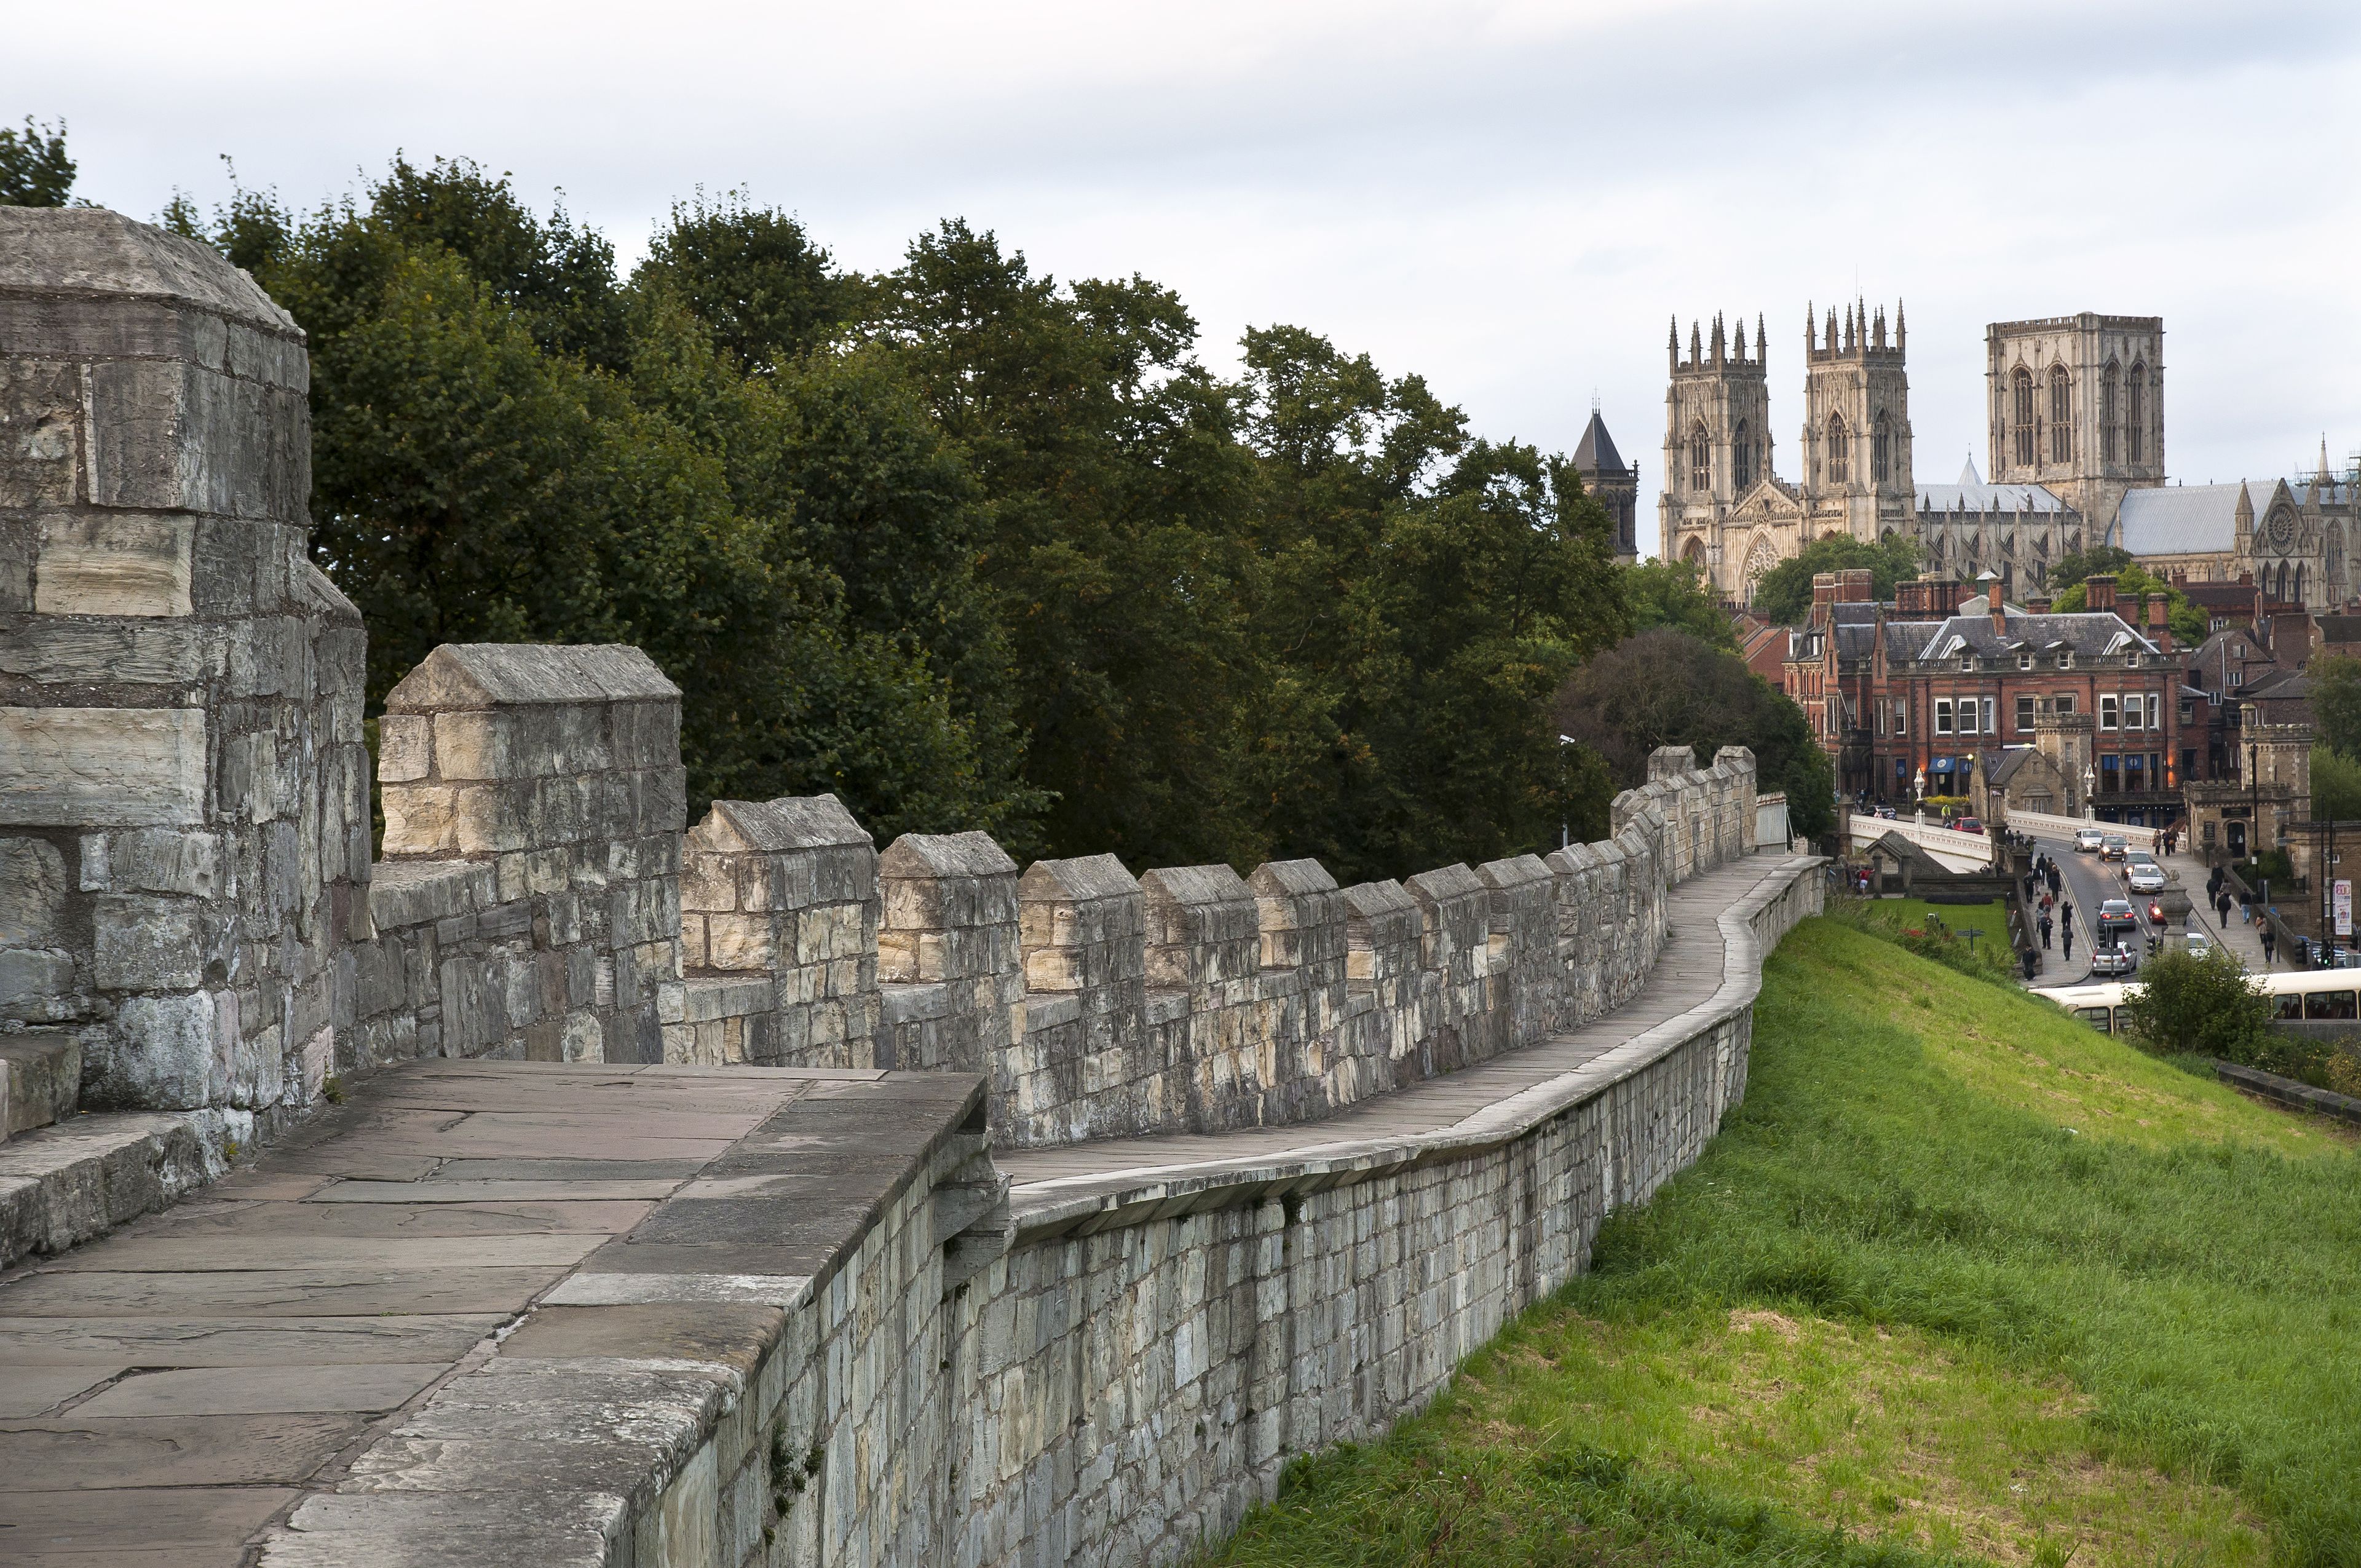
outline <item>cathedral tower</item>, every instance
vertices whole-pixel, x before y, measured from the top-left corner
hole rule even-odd
[[[1872,314],[1863,302],[1846,306],[1840,326],[1836,308],[1828,311],[1824,342],[1807,307],[1805,341],[1806,373],[1801,489],[1816,534],[1842,529],[1857,539],[1872,542],[1887,532],[1907,532],[1916,525],[1905,358],[1906,325],[1898,302],[1890,336],[1882,304]]]
[[[1605,426],[1595,400],[1590,419],[1574,454],[1571,464],[1582,478],[1587,494],[1598,500],[1609,519],[1617,560],[1627,565],[1637,561],[1636,505],[1640,475],[1637,464],[1626,466]]]
[[[2044,485],[2081,513],[2095,538],[2113,525],[2125,490],[2164,483],[2164,429],[2161,401],[2161,319],[2080,313],[2073,316],[1992,323],[1987,328],[1990,470],[1993,482]]]
[[[1732,507],[1771,472],[1772,444],[1761,320],[1751,357],[1741,319],[1731,334],[1717,314],[1708,339],[1701,323],[1694,323],[1686,358],[1681,353],[1675,319],[1668,345],[1669,373],[1664,480],[1660,499],[1661,549],[1664,559],[1691,559],[1718,581],[1724,579],[1722,525]]]

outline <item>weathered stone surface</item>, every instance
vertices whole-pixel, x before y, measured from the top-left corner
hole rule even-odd
[[[0,947],[49,948],[61,943],[68,882],[64,857],[54,845],[33,838],[0,838]]]
[[[35,577],[34,610],[45,614],[82,616],[186,616],[191,614],[193,524],[183,518],[99,517],[60,517],[44,522]]]
[[[206,751],[204,714],[197,709],[0,707],[0,826],[155,825],[194,824],[202,819]]]

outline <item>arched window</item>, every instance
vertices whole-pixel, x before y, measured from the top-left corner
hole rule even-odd
[[[1847,451],[1848,430],[1840,415],[1831,415],[1827,440],[1828,469],[1828,482],[1833,485],[1843,485],[1849,481],[1849,466]]]
[[[2032,466],[2036,460],[2034,380],[2026,369],[2019,367],[2014,377],[2014,407],[2015,419],[2014,440],[2015,462],[2020,466]]]
[[[1690,486],[1693,491],[1703,493],[1711,488],[1710,455],[1710,441],[1706,426],[1700,422],[1693,427],[1690,442]]]
[[[2121,371],[2117,364],[2111,360],[2103,369],[2102,382],[2100,421],[2103,461],[2112,464],[2117,460],[2119,448],[2118,431]]]
[[[2288,602],[2300,604],[2305,601],[2305,567],[2300,562],[2295,568],[2292,585],[2292,598]]]
[[[2053,366],[2049,381],[2050,458],[2057,463],[2069,463],[2072,457],[2071,444],[2072,422],[2070,380],[2065,367]]]
[[[1752,466],[1750,441],[1750,428],[1748,422],[1742,420],[1736,426],[1732,452],[1734,493],[1742,493],[1751,486],[1752,478]]]
[[[1691,565],[1702,569],[1706,561],[1706,549],[1700,538],[1692,537],[1686,544],[1683,551],[1683,559]]]
[[[2128,462],[2136,465],[2145,461],[2147,408],[2146,389],[2147,371],[2144,363],[2136,362],[2129,373],[2128,411],[2126,423],[2126,446]]]
[[[1892,443],[1890,422],[1886,414],[1883,411],[1876,415],[1873,428],[1872,469],[1874,481],[1881,485],[1887,483],[1892,476]]]

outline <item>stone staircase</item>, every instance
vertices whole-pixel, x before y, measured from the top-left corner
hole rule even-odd
[[[80,1048],[71,1036],[52,1034],[0,1035],[0,1142],[71,1118],[77,1110],[80,1072]]]
[[[221,1163],[187,1113],[79,1113],[81,1048],[70,1035],[29,1032],[0,1036],[0,1269],[32,1255],[60,1252],[105,1233],[130,1219],[157,1211],[218,1172]]]

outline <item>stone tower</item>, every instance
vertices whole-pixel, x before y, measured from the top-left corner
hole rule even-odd
[[[1817,532],[1841,526],[1856,539],[1873,541],[1888,531],[1906,531],[1914,525],[1915,504],[1905,359],[1906,326],[1898,302],[1890,341],[1882,305],[1872,313],[1860,301],[1845,308],[1840,330],[1836,308],[1828,311],[1825,342],[1821,341],[1808,306],[1805,338],[1806,376],[1801,489]]]
[[[1720,566],[1720,523],[1735,502],[1772,472],[1772,450],[1763,328],[1759,317],[1753,355],[1750,358],[1741,320],[1731,337],[1717,315],[1708,341],[1700,323],[1693,323],[1687,357],[1681,356],[1675,319],[1668,343],[1669,372],[1664,488],[1660,501],[1661,548],[1664,558],[1686,557],[1712,572]]]
[[[0,680],[0,1017],[77,1036],[85,1105],[219,1112],[226,1137],[251,1138],[251,1120],[314,1096],[331,1065],[338,1006],[336,954],[369,930],[369,762],[362,737],[364,638],[359,615],[307,556],[311,447],[304,335],[249,278],[207,247],[102,210],[0,207],[0,644],[16,652]]]
[[[1583,480],[1586,492],[1599,501],[1609,520],[1617,559],[1626,565],[1637,561],[1636,505],[1640,477],[1638,465],[1624,465],[1596,406],[1574,455],[1573,466]]]
[[[2164,483],[2164,427],[2161,391],[2161,319],[2082,313],[2072,316],[1991,323],[1987,328],[1990,470],[1993,482],[2044,484],[2081,513],[2096,538],[2113,525],[2125,490]]]

